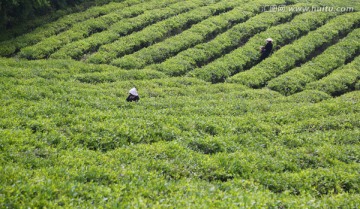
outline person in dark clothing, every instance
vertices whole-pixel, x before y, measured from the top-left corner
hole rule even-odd
[[[266,39],[267,44],[263,47],[261,47],[261,51],[260,49],[261,55],[260,60],[264,60],[266,58],[271,54],[273,47],[273,42],[272,44],[273,40],[271,38],[267,38],[269,39]]]
[[[135,102],[139,101],[139,99],[140,99],[137,91],[135,87],[133,88],[129,91],[129,94],[127,98],[126,99],[127,103],[128,102],[136,101]]]

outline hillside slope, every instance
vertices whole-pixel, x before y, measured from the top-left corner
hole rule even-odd
[[[0,208],[259,208],[360,208],[360,186],[360,90],[360,7],[358,1],[220,0],[126,0],[67,15],[53,22],[47,23],[27,33],[0,43],[0,184]],[[269,36],[274,39],[274,51],[266,60],[260,60],[259,48]],[[139,90],[140,102],[132,103],[124,101],[133,86]]]

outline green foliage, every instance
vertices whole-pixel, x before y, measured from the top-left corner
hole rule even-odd
[[[157,42],[177,33],[177,31],[181,31],[187,28],[189,28],[196,23],[197,23],[218,13],[224,12],[230,9],[239,4],[238,1],[231,0],[227,0],[219,2],[219,0],[214,0],[216,1],[211,1],[212,3],[216,2],[216,4],[211,4],[207,6],[192,10],[174,17],[164,20],[145,28],[138,32],[132,34],[128,36],[123,37],[109,44],[103,45],[100,47],[98,52],[90,56],[87,61],[91,63],[109,63],[113,60],[117,58],[133,52],[142,48],[150,46]],[[134,60],[131,60],[126,63],[130,63]],[[207,2],[208,5],[211,2]]]
[[[113,60],[111,64],[121,67],[130,69],[137,68],[142,68],[147,65],[160,62],[171,56],[176,54],[181,51],[216,36],[217,34],[222,32],[229,27],[228,23],[230,22],[233,24],[244,21],[253,15],[252,13],[253,8],[248,11],[242,7],[238,7],[229,11],[216,16],[211,17],[203,21],[198,24],[194,25],[189,29],[185,31],[180,34],[167,39],[162,42],[153,45],[129,55]]]
[[[0,34],[0,41],[13,37],[20,35],[36,27],[38,27],[47,22],[56,20],[58,18],[67,14],[74,13],[85,10],[89,7],[97,5],[101,5],[106,4],[110,2],[109,0],[3,0],[0,6],[0,29],[2,30]],[[116,2],[121,2],[124,0],[116,0]]]
[[[151,66],[150,67],[166,73],[170,75],[183,75],[192,70],[198,66],[202,66],[226,52],[246,42],[249,37],[266,29],[271,25],[275,25],[287,19],[292,14],[286,13],[263,13],[251,18],[243,23],[234,25],[234,26],[225,32],[217,36],[212,40],[195,46],[179,53],[175,56],[170,58],[159,64]],[[257,10],[262,6],[262,2],[255,2],[259,4],[255,4],[249,5],[249,8],[240,8],[243,9],[255,10],[255,12],[261,12]],[[280,3],[279,1],[274,3]]]
[[[44,11],[47,9],[51,8],[51,6],[55,6],[56,5],[51,5],[51,2],[47,0],[42,0],[38,1],[32,0],[4,0],[0,5],[0,15],[1,19],[0,26],[1,29],[6,29],[6,26],[9,25],[16,23],[17,21],[21,21],[25,19],[35,14],[33,13]],[[62,1],[60,0],[58,1],[54,1],[57,2]]]
[[[20,57],[28,59],[37,59],[46,58],[56,51],[57,49],[66,44],[81,39],[90,35],[104,30],[108,28],[112,24],[124,18],[131,17],[138,14],[143,12],[142,8],[144,3],[139,5],[135,5],[132,7],[127,7],[121,10],[116,10],[108,14],[101,16],[97,18],[91,18],[84,21],[80,23],[75,24],[71,29],[59,34],[55,36],[52,36],[32,46],[29,46],[22,49],[19,54]]]
[[[290,101],[307,102],[313,102],[315,103],[323,101],[331,98],[331,96],[322,91],[310,90],[304,90],[304,91],[294,94],[286,98],[289,99]]]
[[[333,70],[343,65],[347,61],[357,54],[359,50],[360,45],[358,41],[360,33],[360,29],[356,29],[347,36],[336,44],[330,47],[318,56],[313,59],[300,67],[291,70],[268,82],[267,87],[274,90],[278,91],[285,95],[290,95],[296,92],[299,92],[305,89],[307,84],[316,80],[328,74]]]
[[[152,3],[144,5],[140,5],[131,9],[144,10],[144,13],[135,17],[131,18],[124,19],[111,25],[107,30],[94,34],[88,37],[68,44],[58,50],[58,51],[51,55],[51,57],[56,59],[68,57],[75,59],[79,59],[86,53],[93,52],[97,50],[101,45],[108,44],[116,40],[121,36],[127,35],[131,33],[149,25],[178,14],[188,10],[196,8],[198,6],[206,3],[206,1],[187,1],[174,3],[171,1],[167,1],[161,2],[157,1]]]
[[[313,12],[303,14],[287,12],[264,12],[262,7],[267,4],[295,6],[328,6],[322,1],[284,1],[280,0],[266,1],[201,0],[193,1],[150,1],[128,0],[121,3],[112,3],[69,15],[17,38],[0,43],[2,56],[16,56],[0,60],[0,208],[359,208],[360,188],[359,172],[360,168],[360,107],[358,42],[358,12],[348,14]],[[259,73],[260,89],[236,83],[223,82],[235,73],[249,69],[273,69],[264,76]],[[301,88],[284,94],[284,88],[271,84],[271,79],[288,71],[301,63],[305,64],[298,69],[314,69],[301,76],[295,73],[289,82],[302,82]],[[258,47],[269,35],[276,40],[275,53],[263,62],[258,62]],[[129,55],[121,58],[121,66],[133,66],[125,70],[111,65],[84,63],[96,59],[107,63],[119,57],[115,40],[123,43]],[[137,87],[141,99],[137,102],[125,102],[129,89]],[[328,0],[332,6],[343,6],[345,1]],[[27,58],[36,60],[20,59],[26,53]],[[303,40],[304,48],[297,44]],[[100,52],[110,56],[100,57]],[[252,84],[256,79],[248,79]]]
[[[305,13],[297,16],[290,22],[269,28],[269,29],[254,36],[248,40],[245,45],[218,59],[200,68],[195,69],[188,74],[191,76],[196,77],[207,81],[216,82],[222,82],[235,73],[244,71],[249,66],[255,65],[258,61],[259,57],[259,46],[263,43],[266,38],[271,37],[276,40],[275,45],[282,45],[286,44],[311,30],[316,28],[320,25],[324,24],[327,19],[328,19],[335,15],[331,13]],[[228,81],[233,82],[233,77]],[[292,34],[287,32],[292,31]]]
[[[346,34],[352,30],[353,28],[357,26],[360,20],[360,13],[351,13],[342,15],[341,15],[330,21],[328,23],[314,31],[299,39],[290,45],[284,47],[262,62],[258,65],[245,72],[242,72],[232,77],[229,81],[236,82],[252,87],[258,88],[266,85],[268,81],[295,67],[297,63],[303,63],[310,55],[323,46],[327,45],[340,38],[342,33]]]
[[[327,204],[343,206],[355,205],[358,194],[359,182],[357,176],[360,151],[357,145],[360,125],[358,119],[360,110],[357,104],[360,100],[359,92],[355,91],[333,99],[320,92],[305,91],[288,98],[268,89],[255,90],[236,84],[212,84],[192,78],[176,78],[133,80],[117,80],[81,83],[78,78],[91,75],[95,78],[116,72],[117,67],[102,65],[91,65],[73,61],[27,61],[1,58],[1,77],[2,87],[0,117],[1,147],[1,182],[3,186],[1,207],[38,207],[77,206],[82,207],[101,206],[115,207],[121,199],[122,205],[137,206],[146,202],[145,207],[161,207],[168,204],[180,207],[192,206],[223,207],[235,205],[239,197],[244,207],[254,204],[258,206],[284,205],[290,207],[300,204]],[[126,91],[134,85],[139,89],[141,100],[137,103],[125,103]]]
[[[83,21],[90,18],[94,18],[110,13],[114,11],[123,9],[125,7],[133,5],[142,2],[141,0],[133,0],[122,3],[111,3],[107,5],[99,7],[92,7],[87,10],[83,12],[75,13],[64,16],[56,21],[54,22],[48,23],[36,28],[32,32],[24,34],[15,38],[2,42],[2,46],[0,49],[0,56],[10,56],[17,52],[21,49],[30,45],[33,45],[51,36],[54,36],[70,28],[75,24]]]
[[[323,91],[334,96],[340,95],[346,92],[350,91],[355,90],[356,86],[356,82],[360,79],[360,57],[358,56],[349,64],[343,67],[332,72],[332,73],[320,80],[307,84],[306,88],[309,89],[314,89],[318,90]]]

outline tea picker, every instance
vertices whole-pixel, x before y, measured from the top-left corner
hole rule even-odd
[[[264,60],[266,58],[271,54],[273,47],[273,40],[271,38],[267,38],[266,41],[266,45],[261,47],[260,50],[261,53],[260,60]]]
[[[140,99],[136,88],[135,87],[129,90],[129,94],[127,98],[126,97],[126,101],[131,102],[135,101],[136,102],[140,100],[138,99]]]

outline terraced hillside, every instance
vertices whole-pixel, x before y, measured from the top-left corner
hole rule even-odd
[[[360,40],[360,5],[358,1],[314,0],[125,0],[90,8],[85,11],[65,15],[52,22],[40,22],[32,31],[0,42],[0,208],[236,208],[360,208]],[[260,60],[259,48],[269,36],[274,39],[274,51],[266,60]],[[138,103],[125,102],[129,89],[135,86],[141,95]],[[4,38],[17,33],[11,31],[2,31]]]

